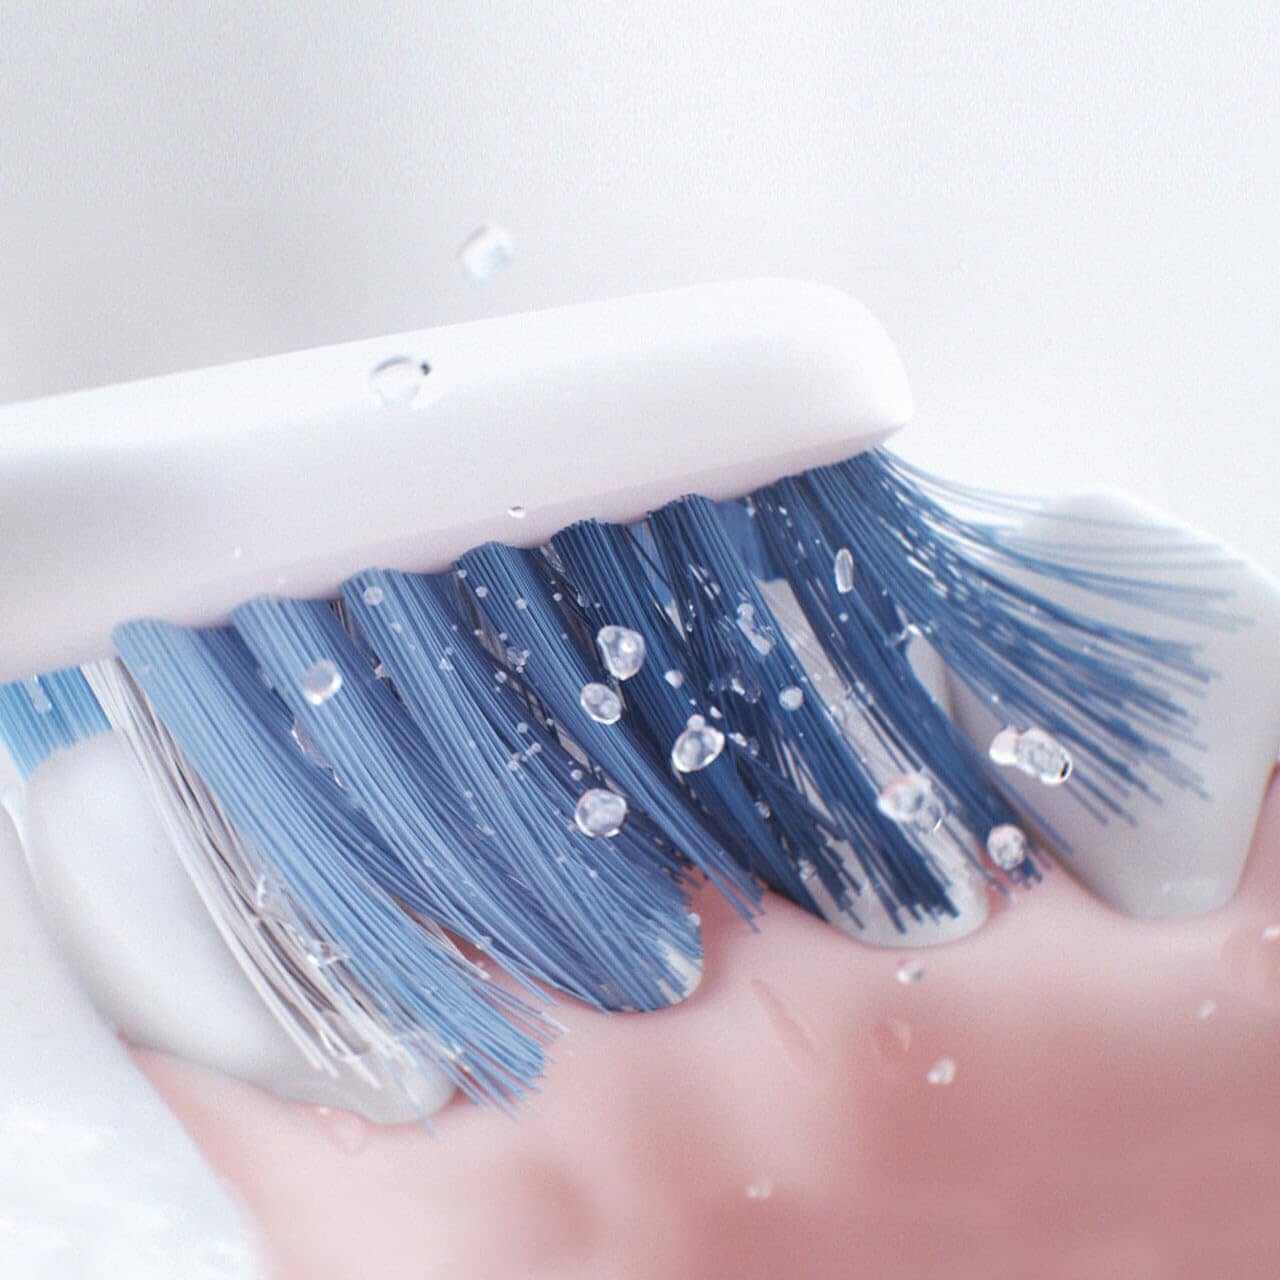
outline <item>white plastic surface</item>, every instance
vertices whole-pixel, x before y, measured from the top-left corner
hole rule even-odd
[[[184,1131],[80,990],[47,934],[12,822],[0,809],[0,1001],[5,1027],[0,1039],[0,1275],[15,1280],[174,1280],[258,1280],[263,1274],[246,1221]]]
[[[1173,919],[1202,915],[1225,903],[1237,888],[1280,739],[1280,585],[1246,560],[1229,569],[1160,569],[1153,559],[1141,576],[1232,590],[1224,609],[1252,620],[1254,625],[1232,632],[1206,630],[1058,584],[1034,583],[1050,599],[1115,624],[1202,644],[1200,662],[1219,673],[1204,697],[1185,699],[1199,719],[1196,732],[1205,749],[1180,753],[1203,776],[1209,800],[1160,782],[1160,803],[1137,795],[1129,805],[1136,824],[1114,819],[1104,826],[1070,798],[1071,780],[1059,788],[1046,788],[1012,768],[1002,771],[1011,788],[1036,806],[1074,848],[1061,862],[1109,904],[1135,916]],[[1028,533],[1046,539],[1093,547],[1153,540],[1142,524],[1184,528],[1128,499],[1100,493],[1071,499],[1056,508],[1073,516],[1130,523],[1132,530],[1044,521],[1028,524]],[[952,692],[958,723],[984,752],[1002,723],[953,677]]]
[[[263,1003],[225,944],[173,850],[138,769],[121,737],[103,734],[46,760],[29,780],[24,804],[26,853],[49,928],[98,1010],[132,1043],[166,1051],[249,1082],[285,1098],[354,1110],[381,1124],[415,1120],[418,1112],[388,1078],[381,1090],[364,1083],[346,1067],[334,1078],[310,1066]],[[437,1110],[454,1092],[441,1074],[432,1089],[420,1089],[415,1096],[425,1113]]]
[[[369,565],[432,571],[489,538],[533,546],[577,518],[629,519],[691,490],[722,498],[805,468],[850,456],[887,438],[911,416],[911,397],[899,356],[879,323],[860,305],[833,288],[785,279],[708,285],[507,317],[253,361],[0,408],[0,544],[12,549],[0,570],[0,588],[11,603],[0,653],[0,681],[108,655],[113,625],[143,615],[190,623],[219,622],[234,605],[258,594],[331,595],[344,577]],[[370,382],[374,367],[400,356],[432,368],[409,404],[386,404]]]

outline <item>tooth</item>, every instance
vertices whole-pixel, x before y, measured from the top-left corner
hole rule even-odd
[[[1225,612],[1254,620],[1252,625],[1229,631],[1201,627],[1046,580],[1035,580],[1034,588],[1055,601],[1100,619],[1147,633],[1199,643],[1198,659],[1218,674],[1202,696],[1183,699],[1200,720],[1193,733],[1206,750],[1178,748],[1181,758],[1202,774],[1210,799],[1156,778],[1159,803],[1137,794],[1128,805],[1136,823],[1114,818],[1104,825],[1071,798],[1072,783],[1049,789],[1013,769],[1001,769],[1002,780],[1053,824],[1073,849],[1061,862],[1110,905],[1136,916],[1159,918],[1191,917],[1211,911],[1229,899],[1239,882],[1280,737],[1280,680],[1276,679],[1275,654],[1280,641],[1280,588],[1269,576],[1243,560],[1228,567],[1191,569],[1163,566],[1153,557],[1132,572],[1135,578],[1231,590],[1234,594],[1221,605]],[[1130,500],[1112,495],[1087,495],[1064,502],[1027,526],[1027,534],[1079,547],[1151,543],[1156,527],[1207,540]],[[975,744],[985,749],[1002,724],[954,677],[951,683],[958,721]],[[1143,525],[1138,530],[1056,522],[1053,514]],[[1239,559],[1222,547],[1213,560]]]
[[[0,810],[0,981],[4,981],[4,1035],[0,1039],[0,1275],[17,1276],[107,1275],[159,1279],[176,1275],[203,1280],[247,1280],[264,1275],[248,1224],[186,1134],[93,1009],[62,960],[46,930],[12,821]]]
[[[336,1078],[312,1067],[266,1006],[228,948],[178,858],[126,742],[113,731],[51,756],[29,779],[24,802],[27,856],[50,930],[100,1012],[133,1044],[159,1049],[245,1080],[279,1096],[356,1111],[379,1123],[405,1122],[443,1106],[453,1091],[442,1074],[418,1085],[412,1101],[375,1065],[384,1087],[376,1088],[342,1065]]]

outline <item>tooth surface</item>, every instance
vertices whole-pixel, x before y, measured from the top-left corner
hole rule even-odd
[[[1098,821],[1071,797],[1072,782],[1050,789],[1013,769],[1001,770],[1003,780],[1049,821],[1073,848],[1060,861],[1110,905],[1134,915],[1155,918],[1193,917],[1213,910],[1229,899],[1239,882],[1280,737],[1280,692],[1276,656],[1280,649],[1280,586],[1247,561],[1220,568],[1172,568],[1153,559],[1130,572],[1144,580],[1226,589],[1235,593],[1220,606],[1227,613],[1252,619],[1254,624],[1233,631],[1209,629],[1049,581],[1035,580],[1034,588],[1051,599],[1090,616],[1150,634],[1199,643],[1198,661],[1217,674],[1202,697],[1179,695],[1198,718],[1194,733],[1206,750],[1178,748],[1180,756],[1203,776],[1209,800],[1157,778],[1158,802],[1136,794],[1128,806],[1137,822]],[[1050,509],[1050,517],[1028,522],[1026,534],[1065,545],[1092,547],[1150,543],[1152,528],[1176,529],[1185,536],[1198,534],[1118,495],[1091,494],[1068,500]],[[985,749],[1002,724],[954,677],[950,683],[958,721],[975,744]],[[1129,529],[1053,521],[1053,513],[1143,526]],[[1226,548],[1216,560],[1234,559]]]
[[[440,1073],[418,1086],[412,1101],[394,1087],[375,1088],[343,1066],[336,1078],[313,1068],[265,1005],[225,943],[175,853],[126,743],[113,731],[51,756],[29,779],[24,800],[26,854],[50,930],[101,1013],[132,1043],[166,1051],[257,1085],[279,1096],[357,1111],[379,1123],[402,1123],[440,1108],[453,1091]]]
[[[14,826],[0,810],[0,982],[3,986],[4,1035],[0,1037],[0,1275],[44,1280],[85,1275],[119,1277],[123,1280],[162,1280],[179,1275],[196,1280],[251,1280],[264,1274],[248,1224],[187,1135],[96,1012],[66,966],[46,930]]]

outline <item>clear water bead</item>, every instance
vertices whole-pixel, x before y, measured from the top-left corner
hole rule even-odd
[[[1053,737],[1041,730],[1033,728],[1021,734],[1017,743],[1015,764],[1022,771],[1048,786],[1059,786],[1068,779],[1073,769],[1073,761],[1066,749]]]
[[[757,1179],[746,1187],[746,1198],[753,1200],[762,1200],[769,1199],[773,1193],[773,1181],[766,1176]]]
[[[575,823],[581,832],[590,837],[612,837],[617,835],[625,822],[628,810],[627,802],[624,797],[606,789],[592,789],[585,792],[578,800],[574,815]]]
[[[927,1073],[926,1078],[929,1084],[937,1086],[949,1085],[956,1079],[957,1066],[953,1058],[943,1057],[937,1060]]]
[[[343,682],[342,675],[334,663],[327,659],[320,659],[311,665],[303,675],[302,690],[307,702],[316,707],[321,706],[338,692]]]
[[[616,625],[607,625],[599,630],[596,637],[597,645],[606,669],[619,680],[626,680],[636,675],[641,668],[645,658],[645,641],[641,634],[628,628]]]
[[[580,695],[580,704],[593,721],[604,724],[614,724],[620,719],[622,712],[622,703],[615,691],[608,686],[600,683],[592,682],[583,686]]]
[[[469,278],[476,284],[487,283],[512,261],[514,254],[514,245],[512,235],[506,228],[493,224],[485,224],[480,227],[465,240],[458,250],[457,258]]]
[[[672,687],[678,689],[683,686],[685,678],[681,671],[674,669],[664,672],[664,680]]]
[[[1009,824],[1001,824],[991,829],[986,839],[986,849],[993,863],[1002,870],[1010,870],[1018,866],[1025,860],[1027,849],[1027,840],[1025,834],[1016,826]]]
[[[837,592],[841,594],[849,594],[854,588],[854,561],[851,551],[847,548],[841,548],[836,554],[834,561],[834,576]]]
[[[1006,727],[998,732],[993,738],[988,748],[988,756],[994,762],[1000,765],[1014,765],[1017,760],[1017,747],[1020,736],[1018,730],[1012,727]]]
[[[788,686],[780,691],[778,698],[779,704],[784,710],[791,711],[798,710],[804,703],[804,692],[797,686]]]
[[[725,736],[720,730],[708,725],[703,717],[695,715],[689,718],[686,729],[679,735],[672,747],[671,758],[674,768],[681,773],[689,773],[702,770],[715,761],[721,754],[725,745]]]
[[[925,975],[924,965],[915,959],[904,959],[899,963],[895,972],[896,980],[903,985],[913,985],[921,981]]]
[[[773,639],[760,630],[757,624],[754,605],[745,602],[738,605],[736,613],[737,625],[750,642],[757,653],[762,657],[768,655],[774,647]]]
[[[920,834],[931,834],[939,829],[945,817],[945,805],[926,775],[919,772],[910,772],[890,781],[880,792],[877,798],[877,809],[894,821]]]
[[[507,509],[508,516],[514,519],[524,519],[527,514],[526,508],[522,505],[518,504],[514,504]]]
[[[419,396],[430,368],[419,361],[407,356],[397,356],[384,361],[376,366],[370,374],[370,384],[375,394],[388,406],[410,404]]]
[[[362,599],[367,606],[374,607],[380,606],[384,598],[384,593],[382,588],[376,585],[371,585],[362,590]]]

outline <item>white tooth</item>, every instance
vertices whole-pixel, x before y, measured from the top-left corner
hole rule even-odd
[[[335,1078],[312,1067],[266,1006],[225,943],[178,858],[127,744],[113,731],[51,756],[30,778],[24,798],[27,856],[50,930],[101,1013],[132,1043],[165,1051],[245,1080],[280,1096],[359,1112],[377,1123],[399,1123],[418,1116],[412,1102],[396,1087],[374,1087],[344,1065]],[[437,1110],[453,1092],[444,1075],[433,1075],[415,1093],[423,1111]]]
[[[1280,585],[1247,561],[1226,568],[1168,568],[1152,557],[1132,570],[1133,577],[1232,590],[1222,609],[1254,621],[1235,632],[1199,627],[1053,582],[1035,580],[1035,588],[1054,601],[1103,620],[1151,634],[1200,643],[1200,664],[1219,673],[1203,696],[1183,699],[1199,720],[1194,735],[1207,746],[1204,751],[1180,749],[1181,757],[1203,775],[1211,800],[1156,779],[1161,804],[1136,795],[1128,805],[1137,825],[1114,819],[1103,826],[1070,797],[1078,777],[1050,789],[1014,769],[1001,770],[1001,779],[1053,824],[1074,849],[1061,862],[1108,903],[1133,915],[1156,918],[1190,917],[1214,910],[1230,897],[1238,884],[1280,736],[1280,680],[1276,680],[1275,655],[1280,642]],[[1076,546],[1151,544],[1155,527],[1178,529],[1184,537],[1199,536],[1129,499],[1108,495],[1087,495],[1064,502],[1027,526],[1028,535]],[[1002,724],[955,678],[951,681],[958,722],[983,752]],[[1054,513],[1143,526],[1129,529],[1053,521]],[[1224,547],[1214,560],[1238,559]]]
[[[913,919],[905,914],[900,915],[901,928],[896,926],[871,888],[849,850],[844,855],[864,891],[854,904],[857,924],[839,906],[816,876],[807,880],[810,893],[826,919],[860,943],[882,947],[926,947],[956,940],[978,929],[989,916],[989,903],[984,881],[940,832],[925,845],[949,885],[948,894],[957,913],[953,916]],[[835,705],[847,691],[827,660],[787,582],[771,581],[760,585],[775,619],[786,635],[810,680],[810,686]],[[949,684],[944,668],[933,649],[918,636],[909,642],[908,658],[918,679],[946,712],[950,711]],[[903,769],[888,758],[874,760],[880,748],[870,739],[861,744],[886,780]]]
[[[0,980],[4,987],[4,1034],[0,1038],[0,1275],[42,1280],[91,1274],[141,1280],[162,1280],[179,1275],[197,1280],[248,1280],[265,1275],[247,1222],[188,1136],[93,1009],[47,934],[14,826],[0,810]]]

